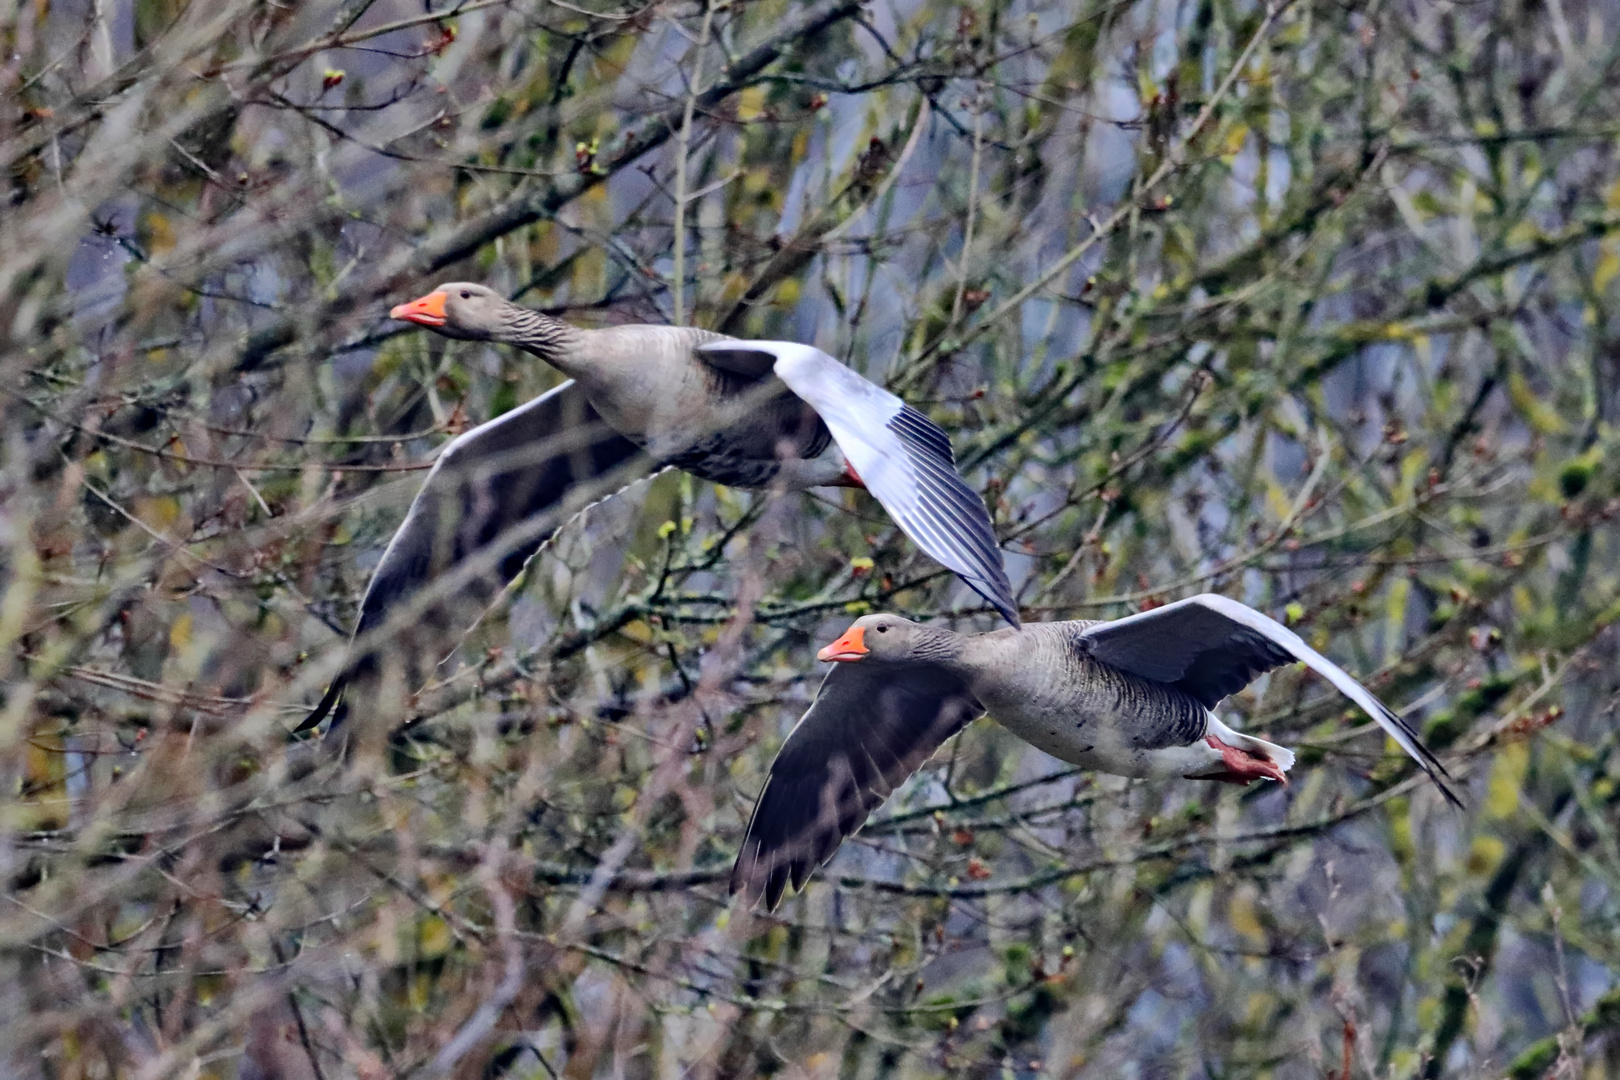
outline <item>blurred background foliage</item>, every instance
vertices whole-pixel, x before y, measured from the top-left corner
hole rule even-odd
[[[0,0],[0,526],[1,1048],[13,1077],[1519,1077],[1620,1076],[1620,759],[1616,756],[1620,359],[1620,6],[1612,0],[1295,0],[1268,7],[1250,0],[628,0]],[[363,584],[437,446],[558,381],[532,358],[389,323],[386,309],[444,279],[475,279],[582,324],[673,321],[813,342],[904,394],[950,429],[969,479],[989,497],[1028,620],[1111,617],[1200,590],[1224,591],[1289,622],[1425,730],[1470,797],[1452,812],[1362,716],[1294,668],[1258,682],[1223,711],[1303,753],[1290,788],[1132,782],[1073,771],[982,721],[951,744],[775,916],[730,907],[724,877],[766,765],[821,678],[812,654],[856,613],[883,608],[985,630],[995,618],[905,542],[863,493],[770,497],[664,474],[572,522],[474,634],[382,771],[289,773],[286,736],[336,668]]]

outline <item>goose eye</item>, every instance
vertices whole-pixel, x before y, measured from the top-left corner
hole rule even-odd
[[[470,291],[462,290],[460,293],[460,297],[463,299],[470,299]]]
[[[887,625],[880,625],[877,629],[879,633],[887,633],[888,629]]]

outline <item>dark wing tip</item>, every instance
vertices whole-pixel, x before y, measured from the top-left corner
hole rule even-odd
[[[334,678],[322,698],[294,730],[295,734],[317,727],[337,705],[347,684],[347,677],[341,674]]]
[[[978,590],[985,599],[990,602],[1008,623],[1016,629],[1021,629],[1021,619],[1015,598],[1011,597],[1010,588],[1003,591],[1001,595],[993,595],[983,590]],[[970,581],[970,587],[975,584]]]
[[[780,865],[771,869],[761,891],[767,912],[774,912],[779,906],[785,893],[789,873],[788,866]]]
[[[1011,592],[1010,584],[1004,577],[999,581],[983,579],[958,572],[957,576],[1003,617],[1014,629],[1021,629],[1022,624],[1018,604]]]
[[[802,891],[820,862],[811,859],[796,857],[784,857],[781,852],[768,852],[762,857],[762,844],[750,836],[745,842],[732,868],[729,885],[730,895],[741,896],[745,906],[752,908],[763,905],[766,911],[773,912],[780,906],[790,883],[795,891]]]
[[[1385,705],[1383,709],[1386,718],[1408,738],[1413,752],[1409,754],[1450,804],[1460,810],[1467,810],[1466,804],[1447,782],[1455,780],[1440,760],[1425,743],[1416,729],[1407,721]]]
[[[729,893],[734,896],[741,896],[746,907],[756,907],[767,894],[770,875],[767,868],[762,868],[759,863],[760,845],[751,835],[745,839],[732,868],[729,881]],[[778,901],[772,901],[768,906],[768,910],[774,910]]]
[[[919,545],[947,566],[996,609],[1014,628],[1021,627],[1019,612],[1004,565],[1003,555],[984,499],[955,472],[953,449],[944,431],[917,410],[905,405],[887,424],[899,439],[916,466],[916,489],[922,500],[912,520],[900,522]]]
[[[800,783],[788,782],[773,774],[768,776],[757,798],[731,873],[729,891],[743,897],[746,906],[756,907],[762,900],[767,911],[774,911],[780,905],[790,879],[798,889],[815,866],[804,859],[804,853],[815,844],[806,844],[805,837],[815,831],[817,822],[797,812],[804,797]]]
[[[1414,733],[1413,741],[1422,753],[1416,761],[1448,802],[1458,810],[1467,810],[1466,804],[1448,781],[1455,782],[1454,778],[1439,759]]]
[[[1448,782],[1454,779],[1444,766],[1420,741],[1417,745],[1423,752],[1422,756],[1415,759],[1417,764],[1443,796],[1448,803],[1458,810],[1467,810],[1467,805]]]
[[[868,770],[848,753],[834,753],[822,767],[805,776],[776,772],[783,762],[780,754],[758,798],[732,872],[732,892],[742,894],[751,905],[762,899],[768,911],[775,911],[790,885],[795,892],[802,891],[816,870],[831,859],[846,838],[854,834],[891,789],[872,764]]]
[[[774,911],[789,887],[798,892],[867,821],[871,813],[943,743],[984,710],[957,677],[928,666],[869,668],[864,665],[834,665],[812,703],[773,761],[746,828],[731,875],[731,891]]]

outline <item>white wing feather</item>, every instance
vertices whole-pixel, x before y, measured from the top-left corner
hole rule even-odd
[[[1018,613],[991,522],[983,501],[956,473],[948,437],[923,415],[909,408],[900,398],[863,377],[823,351],[801,343],[772,341],[726,341],[700,347],[700,351],[752,348],[775,357],[774,370],[778,378],[818,413],[864,486],[922,549],[988,599],[1014,627],[1019,625]]]

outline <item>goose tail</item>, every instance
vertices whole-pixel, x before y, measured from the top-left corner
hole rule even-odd
[[[1260,738],[1237,731],[1224,724],[1212,711],[1209,716],[1207,734],[1217,737],[1222,742],[1275,764],[1281,772],[1287,773],[1295,763],[1295,754],[1287,748]]]

